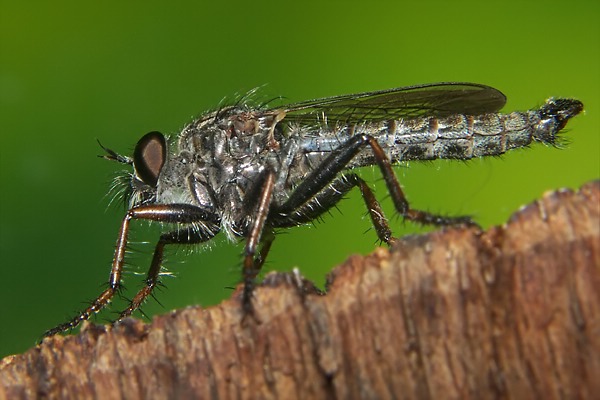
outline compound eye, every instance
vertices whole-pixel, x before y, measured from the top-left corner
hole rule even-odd
[[[158,177],[166,159],[166,142],[164,136],[159,132],[153,131],[143,136],[137,143],[134,151],[133,160],[134,167],[137,175],[143,182],[153,187],[157,187]]]

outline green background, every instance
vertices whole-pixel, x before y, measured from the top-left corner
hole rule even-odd
[[[413,206],[437,212],[475,215],[484,226],[503,223],[512,211],[554,188],[576,187],[600,175],[599,1],[488,2],[310,2],[172,2],[154,1],[98,2],[0,2],[0,177],[1,181],[0,226],[0,356],[27,350],[43,331],[63,321],[100,292],[107,278],[123,207],[108,206],[107,189],[112,177],[122,166],[95,157],[102,152],[95,140],[127,155],[141,135],[154,129],[173,134],[194,116],[217,105],[222,98],[265,84],[265,97],[284,96],[290,101],[439,81],[472,81],[497,87],[509,97],[505,111],[538,107],[549,96],[575,97],[583,101],[587,112],[568,124],[568,145],[562,150],[539,145],[498,158],[459,162],[442,161],[398,167],[396,172]],[[370,253],[377,245],[358,192],[353,194],[319,225],[292,229],[277,237],[266,269],[290,270],[295,266],[322,287],[326,273],[353,253]],[[167,265],[178,278],[165,278],[168,288],[157,294],[164,308],[151,300],[144,309],[148,316],[193,304],[212,305],[231,294],[229,287],[238,281],[241,246],[228,243],[220,236],[203,252],[169,254]],[[145,272],[158,230],[138,222],[134,228],[130,271]],[[375,185],[379,198],[387,197],[378,173],[367,167],[362,175]],[[392,223],[397,235],[419,231],[395,218]],[[118,300],[114,307],[97,318],[98,323],[111,318],[124,304]],[[130,274],[125,277],[130,291],[138,288],[142,277]],[[393,213],[388,201],[383,203],[389,215]]]

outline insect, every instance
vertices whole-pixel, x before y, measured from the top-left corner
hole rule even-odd
[[[246,104],[246,98],[193,120],[171,141],[158,132],[149,132],[137,142],[132,157],[123,156],[107,148],[105,158],[133,166],[133,171],[127,177],[129,207],[120,227],[107,288],[86,308],[70,320],[46,332],[45,337],[73,328],[105,307],[120,290],[130,225],[135,220],[147,220],[162,223],[168,228],[158,239],[144,285],[120,314],[118,320],[126,317],[141,306],[159,282],[165,246],[173,244],[195,244],[208,241],[222,230],[230,240],[244,240],[242,309],[251,314],[254,283],[274,239],[274,231],[307,223],[321,216],[356,186],[360,190],[377,235],[381,241],[390,244],[395,240],[379,203],[369,185],[352,169],[375,164],[380,170],[396,210],[404,219],[427,225],[476,225],[469,217],[446,217],[411,208],[392,169],[392,164],[402,161],[442,159],[465,159],[501,154],[511,149],[527,146],[536,141],[552,145],[568,120],[583,111],[583,103],[573,99],[548,99],[539,109],[503,114],[498,113],[507,100],[499,90],[481,84],[448,82],[415,86],[312,100],[275,108],[253,107]]]

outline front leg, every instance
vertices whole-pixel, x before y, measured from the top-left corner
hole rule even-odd
[[[207,240],[214,236],[218,231],[219,218],[211,210],[187,204],[173,204],[171,205],[146,205],[133,208],[129,210],[123,220],[117,241],[107,288],[85,309],[72,319],[45,332],[43,336],[49,336],[75,328],[82,322],[101,310],[109,303],[121,287],[123,268],[131,220],[138,219],[169,223],[200,224],[207,228],[201,232],[201,239]],[[162,261],[162,244],[159,242],[148,276],[156,276],[160,270],[160,261]],[[157,260],[157,252],[160,256]],[[133,303],[128,309],[132,307]]]
[[[211,239],[219,232],[215,230],[202,229],[196,226],[184,229],[166,233],[161,235],[159,240],[156,246],[150,268],[144,281],[145,285],[133,298],[127,308],[120,313],[119,318],[113,322],[117,322],[130,315],[141,306],[152,293],[155,287],[160,283],[159,278],[163,260],[164,246],[171,244],[197,244],[202,243]]]

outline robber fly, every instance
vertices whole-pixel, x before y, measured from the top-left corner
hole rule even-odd
[[[133,220],[146,220],[163,223],[167,228],[158,240],[144,285],[120,314],[118,320],[127,317],[145,301],[159,282],[165,246],[173,244],[194,244],[206,242],[222,231],[232,240],[244,239],[242,309],[251,313],[254,282],[273,242],[275,230],[301,225],[320,217],[356,186],[360,190],[377,235],[381,241],[390,244],[395,240],[379,203],[369,186],[353,169],[360,166],[376,165],[380,170],[396,210],[404,219],[427,225],[476,225],[469,217],[447,217],[411,208],[392,169],[392,164],[409,160],[466,159],[499,154],[537,142],[554,144],[568,120],[583,111],[583,103],[573,99],[549,99],[540,108],[522,112],[498,113],[506,101],[505,95],[494,88],[480,84],[451,82],[430,84],[312,100],[275,108],[251,107],[244,99],[193,120],[175,137],[168,141],[160,132],[150,132],[139,140],[131,157],[121,155],[107,148],[105,158],[131,165],[134,170],[127,175],[129,208],[121,224],[107,287],[91,304],[72,319],[46,332],[46,336],[71,329],[105,307],[120,290],[130,225]]]

